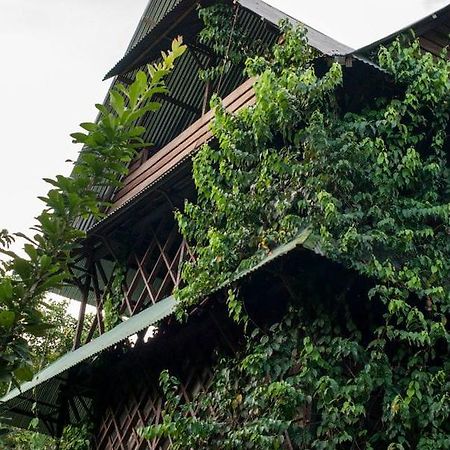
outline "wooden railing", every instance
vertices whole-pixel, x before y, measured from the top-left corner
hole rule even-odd
[[[173,140],[143,163],[141,166],[132,172],[125,178],[123,187],[117,192],[113,199],[113,204],[111,208],[111,212],[115,210],[131,199],[136,196],[146,188],[157,181],[171,171],[183,161],[190,157],[198,148],[212,137],[210,130],[210,123],[213,117],[213,112],[209,111]],[[249,79],[223,100],[223,104],[228,111],[235,112],[244,107],[254,103],[254,92],[252,87],[255,79]]]

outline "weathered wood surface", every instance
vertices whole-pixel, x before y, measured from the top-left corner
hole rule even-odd
[[[124,185],[116,194],[113,200],[113,204],[110,211],[114,211],[132,198],[136,196],[146,188],[157,181],[187,158],[188,158],[203,144],[209,140],[212,136],[210,129],[210,124],[213,117],[213,112],[209,111],[173,140],[143,163],[140,167],[128,174],[124,181]],[[223,103],[227,110],[231,112],[235,112],[244,107],[253,104],[255,100],[253,88],[254,79],[249,79],[224,99]]]

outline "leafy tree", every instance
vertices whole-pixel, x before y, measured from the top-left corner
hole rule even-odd
[[[71,350],[73,343],[73,337],[77,322],[75,318],[67,312],[69,304],[67,300],[58,300],[56,301],[48,301],[40,306],[41,312],[46,318],[47,322],[51,327],[41,336],[31,336],[27,337],[28,343],[32,357],[32,363],[33,371],[37,372],[53,362],[66,353]],[[1,448],[5,450],[41,450],[54,449],[57,443],[53,438],[35,431],[38,424],[38,419],[36,418],[31,421],[28,431],[9,427],[6,420],[1,431],[5,434],[0,439]],[[62,442],[62,449],[68,443],[75,438],[77,428],[72,426],[71,432],[67,431],[63,437]],[[87,316],[83,333],[87,333],[89,324],[93,317]],[[5,393],[6,387],[4,385],[2,395]],[[80,433],[80,440],[84,433]]]
[[[25,256],[20,256],[8,249],[13,237],[5,231],[0,232],[0,251],[9,258],[0,263],[0,383],[19,382],[31,379],[33,375],[33,363],[27,336],[40,336],[51,327],[43,315],[40,308],[46,293],[59,287],[70,280],[70,267],[73,257],[85,234],[74,226],[75,219],[88,216],[101,217],[108,203],[98,197],[96,188],[100,186],[120,186],[120,177],[127,172],[128,164],[135,155],[136,150],[146,145],[141,137],[145,131],[143,127],[135,125],[137,120],[145,114],[159,110],[160,104],[154,99],[155,95],[167,92],[163,79],[171,72],[176,59],[186,50],[180,39],[173,41],[171,51],[162,55],[162,62],[148,66],[148,75],[143,71],[138,72],[135,80],[129,87],[119,84],[110,92],[109,106],[96,105],[100,115],[97,123],[86,123],[80,124],[88,133],[73,133],[74,142],[83,144],[83,148],[75,165],[71,177],[60,176],[48,181],[53,187],[43,199],[45,210],[37,217],[36,234],[31,237],[19,234],[26,242],[23,247]]]

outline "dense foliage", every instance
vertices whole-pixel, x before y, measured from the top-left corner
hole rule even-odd
[[[69,425],[64,428],[62,436],[58,441],[50,436],[42,434],[36,431],[39,422],[37,418],[33,418],[30,423],[28,430],[15,429],[11,430],[0,439],[1,449],[7,450],[90,450],[91,433],[87,425],[74,426]]]
[[[168,435],[176,448],[279,448],[283,440],[287,448],[335,448],[444,449],[450,446],[450,378],[448,318],[450,302],[450,174],[448,162],[448,138],[450,87],[448,59],[421,53],[418,41],[403,46],[400,39],[379,51],[378,62],[397,86],[387,95],[376,97],[350,112],[346,110],[340,97],[343,83],[343,70],[336,62],[325,69],[307,43],[303,31],[285,29],[284,43],[274,46],[272,59],[258,57],[247,60],[248,74],[255,77],[256,105],[231,116],[215,100],[216,118],[212,129],[218,143],[204,146],[194,159],[194,178],[198,193],[197,203],[188,203],[178,218],[183,235],[193,244],[198,259],[184,267],[185,288],[177,293],[186,308],[278,245],[291,239],[307,228],[318,238],[325,256],[376,282],[364,301],[381,311],[381,324],[368,320],[358,329],[349,315],[342,326],[343,301],[336,292],[331,299],[306,299],[266,335],[249,337],[246,350],[235,358],[224,362],[217,371],[210,395],[200,395],[184,406],[176,394],[176,381],[163,373],[162,380],[168,399],[162,425],[145,428],[144,436]],[[313,309],[305,311],[305,302]]]
[[[35,373],[71,350],[73,343],[73,337],[77,322],[75,318],[68,313],[69,302],[59,300],[57,301],[48,301],[40,306],[42,314],[46,317],[47,323],[52,327],[42,336],[29,336],[27,340],[32,357],[32,366]],[[35,431],[39,424],[39,419],[33,418],[27,430],[10,427],[7,418],[0,426],[0,448],[7,450],[50,450],[55,448],[57,442],[53,438]],[[73,441],[78,428],[71,427],[65,430],[61,443],[61,448],[78,450],[67,445]],[[93,317],[88,316],[85,325],[84,333],[88,333],[88,326]],[[5,394],[6,385],[0,395]],[[78,439],[83,433],[77,433]],[[86,433],[83,438],[86,440]]]
[[[43,199],[46,209],[37,217],[36,234],[32,237],[18,234],[27,241],[23,247],[25,256],[20,256],[7,249],[13,238],[5,231],[0,232],[0,251],[9,258],[0,263],[0,382],[18,382],[31,379],[33,375],[32,358],[26,335],[40,336],[50,328],[41,311],[40,306],[46,293],[71,279],[70,266],[76,249],[84,235],[73,223],[77,218],[89,216],[100,217],[107,203],[98,197],[98,186],[119,187],[121,176],[127,172],[129,163],[136,154],[136,150],[146,145],[141,137],[146,129],[135,125],[137,120],[145,114],[159,109],[160,104],[154,100],[155,95],[168,92],[163,81],[170,72],[176,59],[185,51],[180,39],[173,42],[171,51],[162,55],[162,62],[148,66],[149,76],[143,71],[139,71],[134,82],[128,87],[118,84],[110,92],[109,106],[97,105],[100,115],[97,123],[84,123],[80,125],[89,133],[73,133],[74,142],[84,144],[70,177],[58,176],[52,180],[47,180],[53,187]]]

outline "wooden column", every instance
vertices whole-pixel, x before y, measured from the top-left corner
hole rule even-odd
[[[89,292],[91,281],[91,276],[92,278],[91,272],[93,268],[92,259],[90,256],[88,266],[88,272],[86,275],[85,282],[82,291],[82,300],[80,306],[79,315],[75,335],[73,349],[79,348],[81,342],[81,338],[84,325],[85,315],[86,311],[86,307],[88,300]]]

